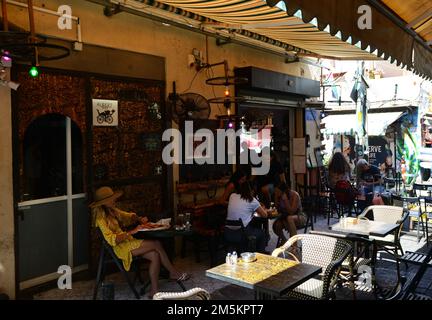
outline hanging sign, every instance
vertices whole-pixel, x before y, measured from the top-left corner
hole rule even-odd
[[[118,126],[118,100],[112,100],[92,99],[93,111],[93,126]]]

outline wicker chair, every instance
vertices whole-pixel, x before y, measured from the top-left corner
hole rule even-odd
[[[393,224],[398,224],[399,226],[394,232],[393,234],[390,234],[384,237],[370,236],[369,238],[375,241],[377,250],[377,252],[382,251],[387,252],[395,258],[396,262],[397,274],[399,280],[400,278],[400,268],[399,264],[400,258],[404,253],[400,241],[400,237],[402,229],[404,222],[408,217],[408,212],[404,213],[403,208],[394,206],[389,206],[380,205],[376,206],[370,206],[365,209],[359,216],[359,218],[363,218],[371,212],[373,212],[373,217],[374,221],[378,221]]]
[[[404,253],[400,241],[400,236],[404,222],[407,218],[409,214],[403,212],[403,208],[394,206],[377,205],[379,206],[370,206],[365,209],[359,216],[359,218],[363,218],[371,212],[373,212],[373,217],[374,221],[378,221],[387,223],[392,224],[398,224],[400,228],[397,228],[393,234],[388,235],[384,237],[376,237],[372,236],[370,238],[375,240],[379,249],[386,251],[396,257],[399,256],[399,250],[401,257]]]
[[[277,248],[273,251],[272,256],[281,256],[286,257],[287,254],[297,261],[322,267],[323,271],[318,279],[313,278],[305,282],[283,297],[304,300],[330,299],[335,297],[334,291],[337,283],[338,276],[342,263],[349,255],[352,251],[352,246],[347,242],[343,240],[326,236],[309,234],[302,234],[291,237],[282,247]],[[297,248],[292,246],[297,243]]]
[[[160,292],[156,293],[153,297],[153,300],[210,300],[210,296],[209,292],[204,289],[200,288],[194,288],[184,292]]]

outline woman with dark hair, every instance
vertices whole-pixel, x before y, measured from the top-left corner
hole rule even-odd
[[[351,177],[351,169],[343,154],[340,152],[336,152],[330,161],[328,168],[328,179],[330,188],[334,188],[339,180],[343,180],[350,181]]]
[[[227,220],[237,220],[241,219],[247,236],[256,236],[256,241],[257,251],[264,253],[265,251],[266,242],[265,231],[261,228],[256,227],[255,225],[251,223],[255,212],[262,217],[267,217],[267,211],[261,207],[260,203],[253,196],[252,189],[249,182],[245,181],[239,185],[239,189],[234,193],[231,194],[229,198]],[[225,236],[228,240],[237,238],[236,235],[237,231],[234,227],[226,226],[225,229]]]
[[[243,182],[247,181],[250,175],[250,173],[248,174],[244,168],[240,168],[233,173],[230,179],[226,185],[225,189],[223,194],[219,200],[219,204],[226,205],[228,205],[228,200],[230,195],[234,192],[238,191],[240,186]]]
[[[302,210],[300,195],[295,191],[291,189],[289,184],[281,183],[275,190],[275,202],[278,212],[282,215],[273,223],[273,230],[278,237],[284,242],[287,240],[285,236],[283,231],[286,230],[289,232],[290,237],[291,237],[297,234],[297,229],[303,227],[306,222],[306,217]]]
[[[391,151],[392,150],[387,150],[386,155],[385,161],[379,167],[384,177],[389,178],[394,178],[395,174],[395,171],[393,165],[393,155]]]

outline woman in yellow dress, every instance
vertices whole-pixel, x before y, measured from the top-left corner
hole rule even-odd
[[[110,187],[101,187],[95,193],[95,200],[91,205],[93,217],[93,223],[95,227],[99,227],[106,241],[112,246],[114,251],[118,258],[122,260],[125,270],[129,272],[133,256],[141,256],[150,261],[149,273],[151,284],[150,298],[158,291],[158,281],[161,263],[167,269],[172,280],[187,280],[190,276],[186,273],[182,273],[174,268],[160,242],[155,240],[143,240],[135,239],[132,235],[143,229],[143,225],[149,221],[146,217],[139,217],[138,214],[126,212],[115,207],[116,199],[120,197],[123,193],[119,191],[114,192]],[[125,228],[136,223],[140,223],[133,230],[125,231]]]

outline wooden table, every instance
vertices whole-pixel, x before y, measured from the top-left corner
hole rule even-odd
[[[304,282],[317,275],[323,270],[319,267],[271,256],[257,253],[256,252],[257,260],[249,263],[242,262],[240,258],[238,264],[233,266],[225,264],[220,265],[206,271],[206,276],[234,284],[243,287],[254,290],[257,297],[263,297],[264,294],[278,297],[293,289]]]

